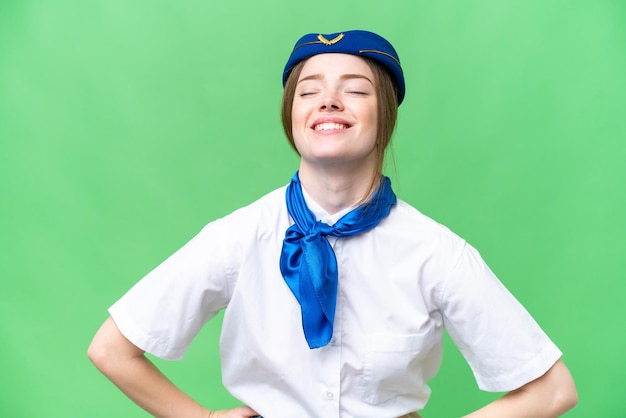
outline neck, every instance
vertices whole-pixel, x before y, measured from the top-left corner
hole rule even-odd
[[[373,173],[371,169],[363,170],[353,170],[314,167],[301,163],[299,170],[299,176],[301,184],[307,192],[315,201],[318,204],[331,215],[356,204],[368,197],[367,195],[369,191],[372,180]]]

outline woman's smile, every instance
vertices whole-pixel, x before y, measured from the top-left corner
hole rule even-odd
[[[338,118],[320,118],[313,123],[311,127],[314,131],[322,131],[326,132],[337,131],[342,131],[350,128],[353,125],[348,122]]]

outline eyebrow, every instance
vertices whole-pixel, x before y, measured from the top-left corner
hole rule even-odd
[[[371,79],[361,74],[344,74],[340,76],[340,80],[359,79],[364,79],[368,81],[373,85],[375,85],[374,84]],[[320,80],[324,78],[325,77],[321,74],[314,74],[303,78],[298,81],[298,85],[301,82],[309,80]]]

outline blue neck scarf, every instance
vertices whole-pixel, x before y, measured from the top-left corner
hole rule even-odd
[[[396,204],[396,196],[392,190],[389,178],[383,176],[383,181],[371,200],[347,213],[332,226],[318,221],[305,203],[297,171],[286,190],[286,202],[289,214],[295,223],[287,229],[280,258],[280,269],[285,281],[301,306],[302,322],[305,337],[310,349],[326,346],[332,337],[338,286],[338,270],[335,254],[326,236],[340,237],[350,237],[367,231],[373,228],[390,213],[391,207]]]

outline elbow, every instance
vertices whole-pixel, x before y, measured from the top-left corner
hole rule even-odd
[[[554,397],[553,404],[554,409],[556,412],[555,416],[559,416],[572,409],[577,405],[578,401],[578,393],[572,381],[571,387],[563,388],[556,393]]]
[[[89,359],[99,371],[110,379],[123,371],[127,364],[126,361],[128,359],[113,346],[104,341],[96,339],[90,345],[87,350],[87,355]]]
[[[100,344],[96,341],[92,341],[87,350],[87,355],[89,359],[99,370],[103,371],[107,362],[108,355],[107,354],[107,350]]]
[[[575,407],[578,402],[578,393],[574,381],[568,371],[567,373],[553,389],[551,392],[549,407],[550,415],[548,416],[556,417],[560,416]]]
[[[88,357],[97,368],[103,373],[108,376],[124,371],[130,361],[140,358],[144,358],[144,351],[134,345],[122,335],[112,319],[109,318],[101,327],[96,334],[87,350]]]
[[[574,381],[569,371],[563,362],[560,359],[546,374],[521,388],[521,392],[529,396],[529,400],[535,405],[535,412],[542,415],[534,415],[532,416],[559,417],[577,405],[578,401],[578,395]]]
[[[116,345],[116,341],[120,338],[116,338],[118,334],[111,319],[107,319],[96,333],[87,350],[87,355],[90,361],[101,371],[106,374],[105,371],[108,366],[115,361],[115,358],[119,350]]]
[[[576,406],[578,402],[578,394],[574,380],[568,369],[560,359],[542,379],[545,386],[539,388],[540,390],[550,394],[549,401],[550,409],[553,413],[550,416],[558,417]]]

